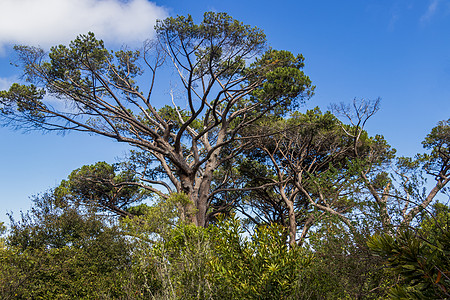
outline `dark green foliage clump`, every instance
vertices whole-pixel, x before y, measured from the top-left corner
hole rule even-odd
[[[36,204],[30,212],[22,216],[19,222],[13,220],[10,232],[7,238],[6,247],[0,250],[0,290],[2,299],[93,299],[120,298],[129,292],[130,284],[136,281],[131,274],[132,266],[131,250],[124,236],[120,234],[116,226],[108,225],[105,219],[90,213],[84,213],[80,210],[72,207],[59,208],[52,197],[47,194],[40,199],[36,199]]]
[[[434,206],[432,215],[426,215],[418,229],[414,230],[410,228],[401,229],[399,233],[395,236],[391,236],[387,234],[373,236],[368,242],[369,247],[376,253],[385,259],[386,264],[392,273],[399,276],[401,282],[391,289],[390,294],[393,299],[448,299],[450,296],[450,233],[449,229],[450,221],[450,212],[449,207],[439,203]]]

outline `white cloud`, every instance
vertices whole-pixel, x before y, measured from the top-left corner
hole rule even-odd
[[[167,15],[165,9],[145,0],[131,0],[127,1],[121,0],[0,0],[0,10],[2,14],[0,21],[0,49],[10,44],[23,44],[40,46],[46,48],[52,45],[69,42],[78,35],[92,31],[100,38],[108,42],[122,43],[132,43],[141,42],[153,36],[156,19],[164,19]]]
[[[431,0],[426,12],[425,13],[420,19],[420,22],[423,23],[429,21],[435,14],[438,8],[438,6],[440,2],[440,0]]]
[[[4,78],[0,77],[0,91],[9,89],[13,82],[15,82],[16,78]]]

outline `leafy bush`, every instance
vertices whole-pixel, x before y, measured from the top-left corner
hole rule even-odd
[[[368,242],[369,247],[377,254],[384,258],[387,265],[393,274],[400,276],[401,282],[393,288],[392,287],[390,294],[393,299],[446,299],[450,298],[450,234],[449,230],[450,218],[450,209],[446,206],[438,203],[434,205],[434,213],[430,216],[425,216],[419,229],[415,231],[409,228],[402,229],[397,236],[391,236],[387,234],[373,236]]]
[[[311,255],[305,255],[299,247],[289,249],[286,229],[278,225],[262,226],[258,227],[252,236],[246,237],[241,223],[235,217],[220,221],[215,227],[210,228],[214,256],[209,264],[212,270],[210,278],[218,294],[223,299],[295,299],[295,292],[299,283],[300,276],[303,268],[308,265],[311,259]]]

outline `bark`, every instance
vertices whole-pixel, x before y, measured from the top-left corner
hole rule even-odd
[[[289,227],[289,243],[291,247],[295,247],[296,243],[296,239],[297,227],[296,218],[294,208],[294,206],[292,202],[288,201],[286,204],[288,209]]]

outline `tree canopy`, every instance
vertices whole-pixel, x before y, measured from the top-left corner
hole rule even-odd
[[[355,99],[351,104],[333,104],[328,112],[318,108],[302,111],[302,104],[312,96],[315,88],[304,71],[303,55],[270,48],[262,30],[242,23],[223,13],[207,12],[199,24],[190,16],[171,17],[157,22],[155,39],[144,43],[141,49],[110,50],[92,33],[82,34],[69,44],[52,47],[48,53],[39,48],[23,45],[15,46],[25,81],[0,92],[0,123],[17,129],[64,132],[77,131],[103,136],[131,146],[128,155],[112,165],[102,161],[75,169],[53,189],[35,197],[31,210],[16,219],[12,216],[10,229],[0,240],[0,298],[158,299],[368,299],[445,298],[449,296],[448,229],[449,209],[441,197],[447,197],[450,178],[450,120],[440,121],[423,140],[424,152],[412,157],[397,157],[395,150],[382,135],[366,132],[366,124],[379,109],[380,100]],[[0,235],[6,232],[1,222]]]
[[[64,131],[85,131],[105,136],[138,148],[148,156],[154,168],[160,166],[159,180],[153,180],[151,184],[162,184],[162,179],[170,182],[170,191],[183,192],[189,195],[192,204],[186,208],[186,217],[199,226],[205,225],[214,213],[209,211],[212,174],[218,166],[238,153],[249,140],[241,138],[241,132],[264,115],[283,115],[311,96],[314,89],[309,78],[303,73],[304,61],[303,56],[268,48],[265,36],[261,30],[242,23],[223,13],[206,13],[201,24],[195,24],[191,16],[168,18],[156,24],[157,40],[146,43],[141,51],[121,50],[112,52],[105,48],[103,41],[96,39],[93,33],[78,36],[69,46],[60,45],[52,48],[48,55],[43,49],[27,46],[15,46],[24,72],[24,77],[30,84],[13,84],[10,89],[0,93],[2,122],[21,128]],[[153,99],[157,72],[162,65],[170,65],[178,75],[182,91],[171,89],[171,99]],[[233,142],[234,151],[224,156],[222,149]],[[183,108],[177,104],[178,97],[187,105]],[[156,104],[168,102],[174,105],[160,107]],[[48,100],[57,98],[57,104]],[[147,81],[140,81],[145,74]]]

